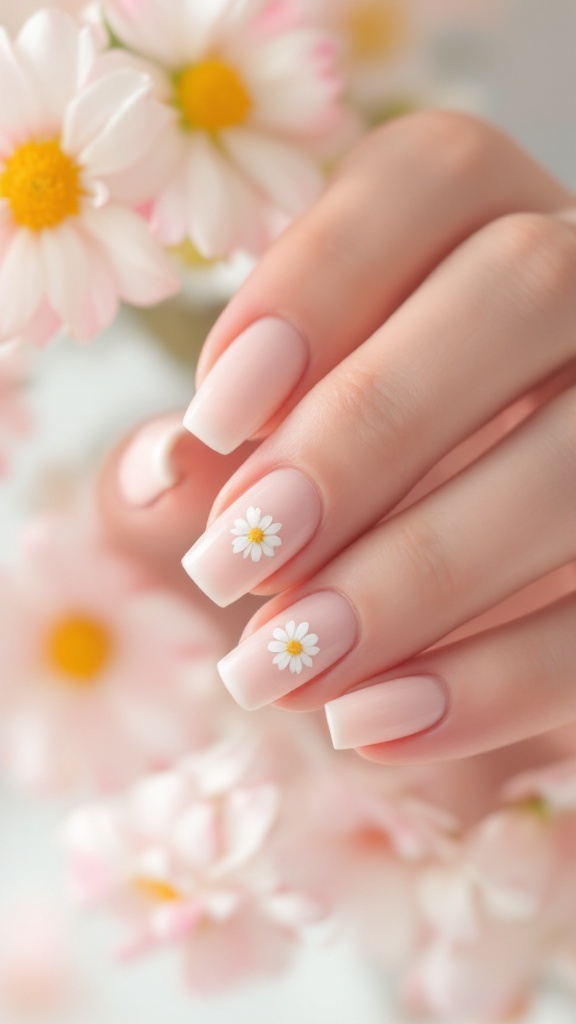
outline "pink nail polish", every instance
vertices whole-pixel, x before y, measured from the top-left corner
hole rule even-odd
[[[410,736],[429,728],[441,720],[446,712],[447,702],[446,692],[441,682],[433,676],[414,676],[390,680],[350,692],[326,704],[325,708],[331,737],[335,749],[348,749],[388,742]]]
[[[255,322],[240,335],[220,357],[198,390],[184,417],[184,426],[208,446],[222,454],[228,454],[260,430],[289,396],[302,377],[308,360],[307,345],[298,331],[290,324],[278,318],[268,317]]]
[[[124,453],[118,468],[118,485],[121,493],[128,504],[137,507],[142,507],[150,504],[178,483],[178,475],[171,460],[178,439],[186,436],[177,414],[146,425],[136,432]]]
[[[322,591],[307,596],[278,615],[246,640],[218,663],[218,670],[225,685],[237,703],[247,710],[252,710],[268,704],[305,684],[335,664],[353,647],[357,634],[357,620],[354,610],[347,600],[339,594],[331,591]]]
[[[183,566],[197,586],[218,605],[224,607],[250,591],[288,561],[312,539],[319,525],[322,513],[320,498],[313,484],[297,470],[280,468],[263,478],[221,515],[184,557]]]

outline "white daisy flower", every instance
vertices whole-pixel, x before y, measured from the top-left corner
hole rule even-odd
[[[289,664],[291,673],[300,674],[304,666],[311,667],[313,663],[311,658],[319,652],[320,648],[316,645],[319,637],[315,634],[308,633],[309,623],[304,621],[297,626],[293,619],[286,624],[284,629],[276,628],[273,632],[274,640],[269,643],[267,649],[276,654],[272,662],[278,665],[279,670],[284,670]]]
[[[233,546],[233,553],[243,552],[243,558],[251,557],[253,562],[259,561],[263,553],[269,557],[274,556],[274,549],[282,543],[278,533],[282,527],[282,523],[273,523],[273,518],[270,514],[262,517],[260,508],[249,507],[246,514],[246,519],[239,518],[235,520],[235,526],[230,532],[234,535]]]
[[[165,254],[151,236],[145,220],[117,198],[116,181],[128,175],[133,181],[133,194],[140,201],[148,190],[148,156],[174,115],[153,98],[151,77],[100,54],[101,36],[58,9],[34,13],[13,41],[0,27],[0,81],[3,87],[0,108],[0,341],[16,336],[43,344],[62,328],[80,342],[90,339],[114,320],[120,300],[136,305],[153,305],[175,291],[179,282]]]
[[[291,218],[301,213],[318,196],[324,180],[320,162],[312,153],[319,135],[330,133],[342,114],[337,100],[339,84],[334,73],[336,45],[324,32],[304,27],[275,32],[266,27],[264,19],[271,0],[131,0],[106,0],[102,9],[117,38],[138,57],[154,63],[159,96],[178,113],[160,146],[172,159],[172,177],[154,200],[151,222],[158,237],[167,245],[176,245],[187,237],[203,257],[225,257],[239,250],[258,255]]]

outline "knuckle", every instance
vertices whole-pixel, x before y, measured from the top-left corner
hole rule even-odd
[[[423,153],[429,161],[429,172],[439,176],[443,179],[458,180],[480,173],[498,135],[497,131],[477,118],[456,112],[436,110],[425,110],[400,117],[379,127],[357,146],[348,161],[344,163],[345,168],[368,165],[372,168],[389,160],[390,148],[394,148],[396,157],[408,165],[422,166]]]
[[[421,514],[410,515],[405,514],[398,519],[394,537],[391,538],[401,560],[403,568],[415,579],[415,586],[428,604],[431,598],[450,601],[460,592],[460,576],[457,563],[452,554],[452,546],[447,543],[447,538],[429,521],[422,518]]]
[[[378,453],[379,461],[386,461],[388,465],[405,452],[405,444],[412,431],[418,399],[413,393],[414,389],[409,381],[405,381],[391,371],[385,377],[381,374],[356,367],[349,369],[341,365],[336,375],[332,397],[362,446]]]
[[[485,231],[489,238],[490,260],[498,280],[509,286],[513,282],[519,294],[521,303],[531,311],[547,310],[573,296],[576,271],[576,233],[567,225],[551,217],[535,213],[522,213],[508,215],[492,223]]]

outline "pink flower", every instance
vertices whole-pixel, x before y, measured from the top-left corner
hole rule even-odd
[[[20,563],[0,579],[0,704],[0,758],[12,778],[20,784],[42,792],[88,783],[107,789],[127,783],[149,768],[166,766],[184,752],[213,740],[221,709],[221,693],[214,667],[224,642],[215,621],[170,593],[147,588],[135,567],[112,552],[92,531],[63,519],[38,524],[28,537]]]
[[[25,436],[30,433],[32,426],[32,416],[23,396],[23,387],[28,369],[28,359],[18,346],[6,345],[0,347],[0,478],[7,470],[10,449],[17,438]]]
[[[152,81],[146,74],[97,53],[100,35],[59,10],[44,10],[29,18],[14,42],[0,29],[0,72],[3,100],[0,110],[0,341],[17,336],[42,344],[63,328],[79,341],[89,340],[114,319],[120,299],[136,305],[153,305],[177,289],[177,279],[164,253],[152,239],[144,219],[115,199],[115,180],[130,172],[140,199],[147,182],[147,161],[162,131],[175,115],[151,97]]]
[[[253,0],[241,4],[226,0],[216,5],[194,0],[107,0],[103,9],[114,32],[128,48],[157,65],[158,94],[177,114],[163,137],[162,146],[173,162],[170,180],[152,202],[151,222],[160,240],[173,246],[187,237],[204,257],[228,256],[240,249],[258,255],[277,231],[315,199],[324,181],[317,159],[310,154],[313,142],[338,119],[339,109],[335,103],[338,88],[333,69],[334,46],[321,33],[304,28],[283,32],[269,32],[261,20],[270,0]]]
[[[173,771],[149,776],[121,799],[77,811],[65,829],[64,840],[71,857],[71,879],[77,895],[87,903],[107,903],[131,923],[131,937],[125,952],[133,955],[164,944],[184,946],[187,981],[198,991],[223,987],[249,975],[278,970],[286,964],[302,932],[319,915],[319,907],[303,893],[294,890],[279,872],[274,858],[272,839],[280,818],[282,789],[275,783],[253,780],[254,748],[253,744],[221,744],[185,761]]]

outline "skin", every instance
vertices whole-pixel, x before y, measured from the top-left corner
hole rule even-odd
[[[280,316],[296,325],[309,342],[310,360],[301,384],[264,430],[265,440],[240,464],[212,457],[232,472],[213,504],[211,520],[263,475],[280,466],[295,466],[316,482],[324,505],[324,521],[309,546],[257,589],[267,600],[247,625],[245,636],[308,593],[331,588],[346,595],[357,610],[361,630],[354,651],[333,668],[282,699],[280,707],[310,711],[354,688],[406,675],[429,673],[444,680],[450,708],[441,723],[417,736],[361,749],[362,756],[387,764],[420,763],[478,754],[567,726],[576,719],[576,214],[570,212],[571,194],[493,127],[456,113],[425,112],[396,121],[367,137],[344,164],[318,204],[272,247],[221,316],[203,350],[198,371],[199,383],[238,333],[263,316]],[[173,548],[191,541],[182,528],[191,496],[181,484],[171,492],[170,513],[157,502],[155,530],[165,514]],[[109,521],[118,522],[121,497],[107,499]]]

